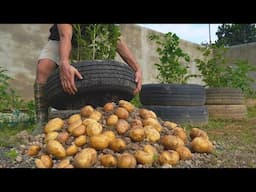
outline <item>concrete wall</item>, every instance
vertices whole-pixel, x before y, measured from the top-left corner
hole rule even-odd
[[[125,40],[139,63],[142,67],[143,73],[143,84],[150,83],[154,83],[158,82],[157,78],[157,70],[154,64],[160,62],[158,58],[159,57],[156,51],[157,46],[154,42],[149,40],[148,37],[151,33],[155,33],[160,35],[164,35],[163,34],[155,31],[144,28],[134,24],[126,24],[121,26],[121,31],[123,35]],[[189,74],[198,74],[198,70],[193,60],[196,58],[202,58],[202,53],[197,49],[200,45],[180,39],[180,45],[181,49],[182,49],[190,55],[191,59],[189,71]],[[189,79],[189,83],[193,83],[202,84],[203,82],[198,78]],[[122,60],[118,55],[117,60]]]
[[[14,80],[10,82],[12,86],[24,99],[28,100],[33,98],[33,84],[35,79],[37,58],[39,53],[43,46],[47,41],[49,26],[51,25],[47,24],[0,24],[0,66],[8,70],[7,74],[11,76]]]
[[[13,87],[24,99],[28,100],[33,99],[33,86],[35,78],[37,58],[40,51],[46,43],[49,32],[49,28],[52,24],[0,24],[0,66],[1,66],[8,70],[8,74],[15,79],[11,83]],[[156,45],[148,39],[148,36],[151,32],[161,34],[161,33],[138,26],[134,24],[121,24],[121,31],[126,42],[141,66],[143,71],[143,83],[153,83],[158,82],[156,78],[157,74],[157,70],[153,63],[158,63],[158,56],[156,52]],[[190,55],[192,59],[201,57],[201,53],[196,49],[199,45],[187,41],[181,40],[180,47]],[[190,62],[190,71],[191,74],[198,72],[194,62]],[[193,79],[188,82],[202,84],[201,79]],[[122,61],[122,60],[118,55],[115,59]]]
[[[247,60],[249,64],[250,64],[255,67],[256,67],[256,59],[255,55],[256,51],[256,42],[252,42],[254,43],[243,44],[239,45],[231,46],[226,54],[227,62],[231,64],[238,60]],[[250,72],[249,75],[251,77],[255,79],[256,79],[256,72]],[[252,88],[255,90],[256,90],[256,83],[252,84]]]

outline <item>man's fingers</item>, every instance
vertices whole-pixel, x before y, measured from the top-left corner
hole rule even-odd
[[[68,82],[70,81],[64,80],[60,81],[62,82],[62,86],[64,91],[70,94],[73,94],[74,96],[75,92],[74,87],[73,89],[71,83]]]
[[[66,81],[62,81],[62,86],[64,91],[69,93],[69,91],[67,87]]]
[[[67,87],[68,93],[74,95],[76,91],[75,92],[76,87],[75,89],[73,84],[72,86],[72,83],[69,82],[67,85]]]
[[[72,78],[70,86],[70,88],[72,92],[72,94],[76,94],[74,93],[78,91],[77,90],[75,83],[74,78]]]
[[[74,71],[76,76],[80,79],[83,79],[82,75],[80,73],[76,68]]]
[[[136,88],[133,93],[135,95],[140,91],[138,90],[140,89]]]

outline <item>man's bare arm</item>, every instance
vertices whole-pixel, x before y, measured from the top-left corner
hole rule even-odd
[[[59,24],[57,25],[60,38],[59,47],[59,53],[60,59],[59,63],[60,71],[60,75],[61,81],[64,91],[74,95],[77,91],[76,85],[75,84],[74,77],[75,75],[79,77],[81,79],[82,77],[80,73],[74,67],[70,65],[70,57],[72,46],[71,42],[72,36],[72,25],[70,24]]]
[[[140,66],[137,62],[132,53],[125,43],[121,38],[117,43],[117,51],[121,57],[125,62],[131,66],[131,67],[135,72],[135,80],[137,84],[137,86],[135,90],[134,89],[134,94],[140,92],[142,84],[142,71]]]

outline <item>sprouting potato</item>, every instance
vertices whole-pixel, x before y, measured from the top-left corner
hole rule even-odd
[[[75,122],[76,121],[81,120],[81,115],[79,114],[75,114],[71,116],[70,116],[68,120],[67,121],[67,122],[69,125]]]
[[[116,167],[117,165],[117,160],[113,155],[109,154],[104,154],[106,155],[102,155],[100,159],[101,164],[105,167]]]
[[[106,103],[103,108],[105,112],[112,112],[114,110],[115,106],[116,105],[112,102],[108,103]]]
[[[117,115],[119,119],[127,119],[129,117],[129,113],[125,108],[119,107],[115,110],[115,115]]]
[[[125,153],[117,157],[117,167],[120,168],[135,168],[137,163],[135,157],[132,155],[128,153]]]
[[[89,117],[94,111],[94,109],[91,105],[87,105],[83,107],[80,112],[83,117]]]
[[[107,118],[107,122],[106,122],[108,126],[113,126],[117,124],[118,120],[118,116],[113,114],[111,115]]]
[[[44,129],[45,133],[54,132],[52,131],[57,131],[63,128],[64,122],[61,118],[55,118],[53,119],[52,119],[49,121],[48,122],[45,126]]]

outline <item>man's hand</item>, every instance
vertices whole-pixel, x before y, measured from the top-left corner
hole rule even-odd
[[[76,68],[69,64],[67,65],[60,65],[60,77],[62,86],[65,92],[66,92],[73,95],[78,91],[76,86],[75,83],[75,77],[76,75],[79,79],[83,79],[82,75],[79,72]]]
[[[141,91],[142,85],[142,71],[141,70],[137,70],[135,74],[135,81],[137,84],[137,86],[134,91],[134,95],[135,95]]]

